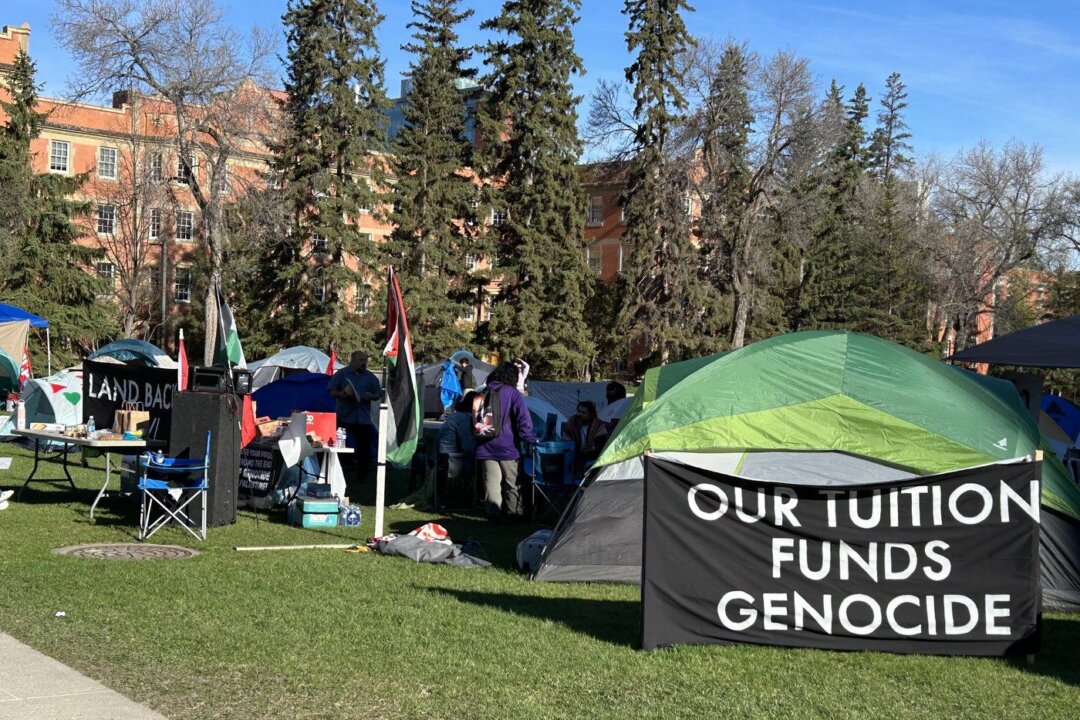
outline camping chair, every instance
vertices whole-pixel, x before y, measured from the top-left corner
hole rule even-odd
[[[526,474],[531,478],[531,520],[537,523],[537,512],[541,499],[545,506],[544,513],[540,517],[541,521],[554,510],[558,513],[559,503],[579,486],[573,475],[574,442],[565,440],[555,440],[536,444],[527,459]]]
[[[204,457],[196,459],[176,458],[155,459],[152,454],[147,453],[141,457],[141,469],[138,486],[142,494],[139,540],[146,540],[162,527],[171,521],[182,527],[198,540],[205,541],[206,537],[208,473],[211,456],[211,435],[208,431]],[[201,498],[201,517],[197,524],[188,509],[195,498]],[[154,519],[150,519],[155,506],[163,512]]]

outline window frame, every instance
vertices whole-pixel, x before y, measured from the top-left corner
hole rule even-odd
[[[587,226],[594,227],[598,227],[604,225],[604,211],[605,201],[604,196],[589,196],[586,221]],[[595,220],[593,214],[594,210],[597,210],[597,217]]]
[[[111,203],[96,203],[95,226],[96,234],[100,236],[104,235],[109,236],[115,235],[116,225],[116,206]],[[106,218],[102,211],[109,208],[108,218]],[[103,229],[103,222],[107,223],[108,229]]]
[[[148,161],[149,168],[148,172],[150,181],[154,183],[164,183],[164,154],[159,151],[149,154]]]
[[[195,234],[194,211],[181,208],[176,210],[175,221],[173,236],[176,242],[185,243],[189,243],[194,242]],[[181,220],[185,218],[189,220],[187,224],[188,230],[188,238],[181,237],[181,229],[186,224]]]
[[[63,174],[70,174],[72,161],[71,142],[64,140],[50,139],[49,152],[49,169],[50,173]],[[55,151],[63,147],[63,167],[58,167],[53,158],[57,158],[61,155]]]
[[[150,213],[148,229],[148,238],[152,240],[159,240],[161,236],[161,216],[162,218],[161,208],[151,208]]]
[[[585,247],[586,253],[586,263],[590,271],[596,272],[598,275],[601,271],[602,265],[602,253],[596,253],[595,260],[596,264],[594,268],[593,263],[593,246],[590,245]]]
[[[172,295],[174,304],[191,304],[194,286],[194,279],[191,267],[187,266],[176,266],[173,272],[173,291]],[[186,278],[186,283],[182,286],[186,287],[186,298],[180,298],[181,282],[181,277]]]
[[[116,275],[116,265],[110,261],[97,261],[95,264],[95,273],[98,278],[111,281],[115,281]],[[107,268],[106,272],[102,271]]]
[[[119,153],[117,147],[105,146],[99,146],[98,150],[97,165],[97,178],[114,181],[118,178]],[[111,151],[112,155],[111,166],[113,174],[109,175],[103,174],[102,169],[107,166],[104,160],[104,154]]]

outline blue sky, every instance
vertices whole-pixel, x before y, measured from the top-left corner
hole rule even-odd
[[[807,57],[823,89],[834,77],[850,91],[863,81],[876,102],[888,73],[899,71],[909,89],[907,116],[917,154],[949,156],[984,139],[998,146],[1011,138],[1043,146],[1050,170],[1080,172],[1080,0],[1030,0],[1018,3],[995,0],[847,0],[691,0],[698,10],[686,18],[692,33],[722,40],[731,37],[766,55],[782,48]],[[579,92],[587,97],[599,79],[620,79],[630,57],[626,53],[621,0],[583,0],[582,18],[576,30],[577,49],[589,72],[578,81]],[[72,65],[65,51],[53,40],[48,21],[54,1],[0,0],[0,24],[32,24],[31,50],[47,95],[61,95]],[[394,97],[409,59],[399,48],[408,38],[409,0],[384,0],[379,4],[386,17],[380,31],[381,49],[387,59],[387,86]],[[280,34],[280,18],[287,0],[226,0],[231,22],[243,29],[256,24]],[[480,41],[479,21],[497,14],[501,0],[463,0],[477,12],[463,30],[465,40]]]

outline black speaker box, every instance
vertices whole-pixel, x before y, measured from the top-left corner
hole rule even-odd
[[[207,527],[215,527],[235,523],[236,519],[239,478],[239,460],[241,447],[240,430],[241,399],[234,395],[215,392],[188,392],[174,394],[170,438],[170,453],[173,457],[202,458],[205,452],[207,431],[211,432],[211,461],[209,472],[209,487],[207,495]],[[192,501],[192,515],[197,516],[201,511],[201,498]]]

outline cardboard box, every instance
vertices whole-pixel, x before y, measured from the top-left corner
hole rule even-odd
[[[257,424],[256,429],[257,437],[270,438],[276,438],[280,436],[288,426],[288,420],[272,420]]]

